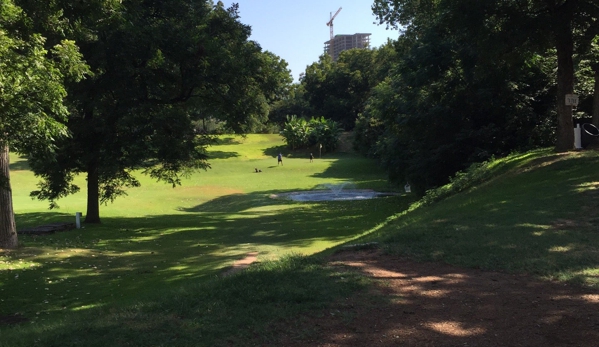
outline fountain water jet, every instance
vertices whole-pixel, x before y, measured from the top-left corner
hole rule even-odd
[[[327,184],[323,184],[317,187],[325,187],[331,191],[334,195],[339,195],[343,190],[345,188],[353,189],[356,185],[350,182],[341,182],[343,183]]]

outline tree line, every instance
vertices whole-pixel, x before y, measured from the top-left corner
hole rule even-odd
[[[343,52],[334,62],[326,53],[308,67],[298,83],[292,85],[286,62],[249,39],[251,28],[240,22],[237,4],[227,8],[210,0],[85,0],[0,0],[0,249],[17,247],[9,174],[9,150],[26,155],[33,171],[41,180],[32,197],[50,201],[50,207],[56,207],[58,199],[81,190],[72,180],[80,173],[87,177],[87,223],[100,223],[100,205],[125,194],[126,188],[140,186],[132,172],[137,169],[156,179],[176,186],[187,172],[210,168],[206,148],[214,139],[206,129],[205,122],[222,124],[228,131],[240,133],[279,128],[292,147],[323,143],[332,150],[339,129],[353,130],[355,149],[376,159],[388,170],[390,179],[403,185],[408,181],[418,194],[447,182],[451,175],[476,163],[512,152],[553,145],[558,152],[574,149],[573,117],[588,116],[599,126],[599,3],[594,0],[373,0],[372,10],[380,24],[399,29],[400,37],[372,50],[356,49]],[[578,94],[581,102],[576,109],[565,104],[566,94]]]
[[[326,55],[321,56],[319,61],[307,67],[305,74],[294,90],[294,97],[275,103],[274,114],[292,112],[299,116],[311,114],[337,120],[347,130],[353,130],[355,149],[378,160],[388,170],[390,179],[403,184],[408,181],[417,193],[422,194],[429,189],[447,183],[451,175],[492,157],[534,148],[552,146],[560,153],[574,148],[573,117],[593,117],[593,123],[599,126],[599,3],[592,0],[516,0],[494,1],[458,0],[375,0],[372,9],[380,24],[399,29],[398,39],[373,50],[352,50],[343,52],[335,63]],[[566,105],[566,94],[580,95],[580,102],[577,108]]]

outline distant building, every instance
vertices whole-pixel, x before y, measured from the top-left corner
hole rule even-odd
[[[335,35],[333,39],[325,42],[325,52],[332,56],[333,61],[336,61],[342,51],[348,50],[354,48],[370,48],[370,33],[357,33],[353,35]]]

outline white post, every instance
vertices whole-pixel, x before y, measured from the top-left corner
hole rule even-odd
[[[76,212],[76,228],[79,229],[81,228],[81,219],[82,213],[80,212]]]
[[[582,133],[581,132],[581,128],[580,124],[577,124],[576,128],[574,130],[575,145],[575,149],[579,150],[582,149],[581,141],[581,137]]]

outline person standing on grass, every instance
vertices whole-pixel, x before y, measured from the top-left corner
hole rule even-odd
[[[279,163],[282,167],[283,166],[282,155],[280,152],[277,157],[278,163],[279,166]]]
[[[309,159],[310,157],[310,162],[313,162],[314,157],[312,152],[311,154],[310,152],[310,156]]]

